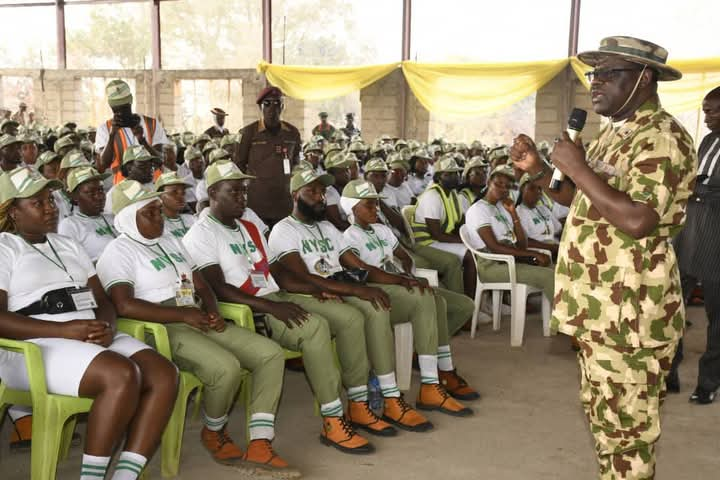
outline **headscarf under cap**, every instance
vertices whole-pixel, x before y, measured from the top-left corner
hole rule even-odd
[[[159,238],[149,239],[143,236],[139,231],[137,225],[137,212],[142,208],[155,201],[160,201],[158,197],[138,201],[127,206],[118,212],[114,219],[114,226],[117,231],[126,235],[136,241],[145,245],[153,245],[159,242]]]

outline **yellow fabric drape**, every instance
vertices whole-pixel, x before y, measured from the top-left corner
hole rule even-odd
[[[407,61],[402,64],[403,73],[414,95],[427,110],[441,115],[459,117],[471,117],[493,112],[514,104],[523,98],[535,92],[557,75],[568,63],[567,59],[546,61],[515,63],[471,64],[425,64]]]
[[[264,73],[270,82],[281,89],[287,96],[307,100],[321,100],[340,97],[361,89],[379,80],[398,68],[399,63],[364,66],[343,66],[339,67],[299,66],[276,65],[261,61],[257,68],[259,72]]]
[[[677,81],[669,82],[659,82],[659,94],[663,107],[673,114],[677,114],[698,109],[701,105],[704,97],[709,91],[720,84],[720,58],[696,59],[672,61],[668,63],[683,73],[683,78]],[[583,74],[592,68],[584,64],[574,56],[571,60],[571,66],[582,83],[589,89],[589,84]]]

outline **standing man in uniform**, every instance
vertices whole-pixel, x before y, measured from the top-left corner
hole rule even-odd
[[[313,128],[312,132],[312,136],[319,135],[323,136],[327,141],[331,141],[337,129],[327,121],[328,117],[328,112],[319,112],[320,123]]]
[[[346,119],[346,126],[340,129],[351,141],[353,137],[361,134],[360,130],[355,126],[354,121],[354,113],[347,113],[345,117]]]
[[[225,111],[216,107],[211,110],[215,120],[215,124],[203,132],[212,138],[212,139],[221,138],[229,134],[229,130],[225,126],[225,119],[228,115]]]
[[[684,298],[688,300],[699,279],[703,283],[705,307],[708,321],[706,350],[699,360],[699,369],[696,389],[690,397],[690,401],[700,404],[712,403],[720,386],[720,86],[706,94],[702,105],[705,116],[705,122],[710,132],[701,142],[698,152],[699,164],[695,188],[688,204],[686,225],[675,241],[679,262]],[[680,347],[671,374],[678,388],[677,365],[683,356]]]
[[[25,115],[27,111],[27,104],[24,102],[20,102],[19,106],[19,110],[12,116],[12,120],[13,120],[19,123],[20,125],[25,126],[26,122]]]
[[[683,127],[660,106],[656,82],[681,79],[682,74],[666,64],[667,51],[659,46],[637,38],[617,36],[603,39],[599,50],[581,53],[578,58],[595,69],[589,73],[593,111],[610,119],[585,152],[579,139],[574,143],[566,133],[556,142],[551,160],[578,188],[565,181],[558,192],[549,191],[551,173],[541,160],[533,141],[523,134],[514,140],[511,156],[515,166],[534,176],[543,189],[562,205],[572,205],[558,253],[552,329],[578,339],[581,376],[581,398],[595,441],[601,479],[654,479],[655,445],[661,433],[659,410],[665,391],[665,379],[684,327],[685,317],[678,266],[671,240],[683,226],[687,202],[694,184],[696,164],[693,141]]]
[[[114,174],[113,183],[117,184],[125,178],[121,172],[121,165],[124,154],[128,147],[134,145],[142,145],[153,157],[162,158],[162,146],[171,143],[167,136],[161,123],[154,118],[133,113],[132,108],[133,97],[129,85],[121,79],[110,81],[106,87],[108,103],[113,112],[113,117],[102,123],[97,127],[95,146],[96,151],[101,153],[97,168],[101,174],[109,167]]]
[[[292,169],[299,161],[299,153],[302,147],[300,133],[296,127],[280,119],[284,106],[283,92],[277,87],[267,87],[260,92],[256,102],[259,106],[262,116],[261,120],[249,124],[241,130],[242,137],[237,152],[237,164],[242,171],[257,178],[248,188],[248,205],[270,228],[292,212],[293,204],[289,186]]]

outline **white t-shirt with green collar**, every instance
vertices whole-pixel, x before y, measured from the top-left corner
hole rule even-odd
[[[534,208],[530,209],[526,205],[522,204],[517,207],[517,213],[527,237],[534,240],[545,243],[557,243],[557,234],[562,231],[562,226],[559,221],[546,206],[538,202]]]
[[[144,245],[122,234],[107,246],[97,262],[96,267],[99,279],[106,290],[117,284],[128,284],[133,286],[135,298],[154,303],[158,303],[175,297],[179,282],[183,274],[192,281],[192,272],[196,269],[195,263],[178,238],[168,235],[163,235],[152,246]]]
[[[258,234],[253,236],[259,239],[260,245],[256,241],[246,227],[241,222],[236,222],[236,228],[231,228],[221,223],[209,213],[195,223],[181,241],[200,269],[213,265],[220,265],[227,283],[246,291],[252,284],[251,274],[252,270],[261,271],[265,274],[266,286],[260,288],[253,295],[262,296],[279,291],[279,287],[267,268],[269,248],[264,236],[258,227],[254,225]]]
[[[469,208],[466,214],[466,224],[470,243],[473,248],[477,250],[485,249],[486,245],[478,233],[478,229],[486,226],[490,226],[494,235],[498,242],[503,243],[516,244],[517,240],[514,231],[513,220],[510,214],[501,203],[493,204],[488,203],[485,199],[480,199]]]
[[[90,257],[93,262],[96,262],[108,244],[120,234],[113,227],[114,216],[110,214],[103,214],[94,217],[88,216],[77,210],[73,215],[61,220],[58,227],[58,233],[69,237],[73,239],[81,245]]]
[[[346,242],[358,255],[361,260],[369,265],[381,268],[386,260],[392,261],[393,257],[393,253],[399,244],[399,241],[390,228],[382,224],[374,224],[370,226],[370,229],[366,230],[356,224],[352,224],[343,234]]]
[[[179,239],[182,239],[196,221],[193,215],[183,213],[176,218],[171,218],[164,216],[164,235],[171,235]]]
[[[277,223],[270,232],[269,243],[271,252],[270,257],[271,264],[292,252],[299,253],[310,273],[326,277],[343,270],[340,261],[340,257],[351,248],[346,242],[341,232],[328,221],[317,222],[311,225],[301,222],[293,217],[289,216]]]

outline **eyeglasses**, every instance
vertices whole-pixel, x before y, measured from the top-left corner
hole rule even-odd
[[[600,68],[602,69],[597,69],[584,73],[585,76],[591,83],[596,79],[604,83],[605,82],[611,81],[617,78],[621,72],[630,71],[640,71],[640,68]]]
[[[283,106],[283,101],[278,99],[277,100],[273,100],[267,99],[269,100],[263,100],[260,104],[264,107],[276,106],[281,107]]]

